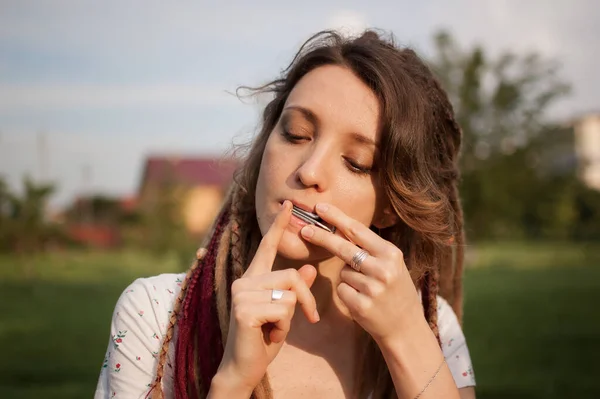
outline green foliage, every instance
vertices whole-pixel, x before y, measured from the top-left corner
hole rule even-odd
[[[463,132],[461,195],[465,212],[466,229],[470,239],[569,239],[588,240],[600,238],[600,203],[597,199],[599,194],[585,187],[578,181],[572,128],[553,125],[548,119],[550,107],[569,92],[569,87],[559,78],[559,65],[536,54],[517,54],[505,52],[495,57],[489,57],[483,48],[477,46],[468,50],[461,49],[448,33],[442,32],[435,36],[436,54],[430,62],[448,92]]]
[[[171,259],[159,259],[146,253],[129,251],[117,252],[66,251],[58,253],[39,253],[29,260],[33,269],[33,278],[23,278],[21,259],[13,255],[0,255],[0,344],[5,352],[0,364],[0,387],[3,398],[25,399],[34,398],[92,398],[109,338],[110,319],[119,294],[136,278],[163,273],[184,271]]]
[[[594,267],[600,259],[597,247],[581,245],[488,245],[469,248],[469,266],[465,278],[465,313],[464,328],[473,361],[479,399],[516,398],[600,398],[600,388],[595,378],[600,372],[600,365],[597,361],[600,321],[593,317],[600,287],[600,268]],[[129,250],[109,253],[84,251],[38,254],[33,259],[35,279],[23,279],[17,258],[0,254],[0,343],[4,355],[0,361],[0,384],[3,398],[85,398],[93,395],[109,339],[110,320],[117,298],[135,278],[185,270],[174,256],[156,257],[145,252]]]
[[[22,195],[11,192],[4,180],[0,178],[0,249],[14,251],[21,254],[31,254],[42,250],[51,240],[61,236],[61,231],[57,226],[47,221],[45,215],[46,205],[55,188],[50,184],[37,184],[26,175],[23,180]]]
[[[600,286],[600,270],[591,263],[574,264],[566,268],[567,263],[551,260],[540,268],[519,269],[512,267],[510,262],[524,263],[515,255],[508,262],[499,267],[468,270],[465,276],[465,306],[464,333],[467,338],[477,381],[477,397],[481,399],[520,398],[597,398],[600,394],[600,388],[595,377],[600,370],[596,364],[596,355],[600,349],[596,337],[600,332],[600,323],[590,319],[591,304],[596,303]],[[544,250],[538,247],[527,249],[531,252]],[[505,248],[505,252],[511,253],[511,248]]]
[[[187,266],[192,259],[197,245],[197,237],[191,237],[185,227],[182,215],[182,200],[185,190],[170,181],[165,181],[157,192],[155,200],[147,207],[134,211],[123,209],[120,200],[98,195],[75,202],[65,213],[65,224],[89,224],[95,226],[111,226],[118,229],[125,239],[125,244],[147,251],[155,256],[169,256],[174,255],[180,260],[179,264]],[[38,184],[24,176],[22,194],[18,195],[10,190],[4,180],[0,177],[0,251],[16,253],[29,258],[36,253],[42,251],[55,244],[74,246],[63,230],[64,226],[50,222],[46,217],[46,205],[54,191],[54,186],[47,184]],[[28,261],[22,262],[28,275]]]
[[[91,223],[103,225],[125,226],[130,225],[134,225],[140,222],[140,215],[134,210],[124,209],[119,198],[115,198],[103,195],[93,195],[93,196],[75,201],[74,204],[65,211],[65,218],[67,223]]]
[[[7,185],[4,179],[0,178],[0,249],[1,251],[5,245],[6,247],[10,236],[9,221],[11,202],[10,198],[11,198]]]

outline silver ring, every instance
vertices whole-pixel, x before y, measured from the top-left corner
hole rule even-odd
[[[350,265],[353,269],[360,273],[361,270],[361,265],[364,260],[369,256],[369,252],[363,249],[361,249],[353,256]]]
[[[284,293],[284,291],[275,289],[273,289],[271,295],[271,302],[273,302],[279,300],[283,297]]]

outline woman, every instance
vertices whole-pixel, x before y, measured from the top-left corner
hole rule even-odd
[[[137,280],[120,296],[111,325],[112,334],[95,398],[197,398],[291,398],[311,396],[320,398],[365,397],[380,398],[474,398],[474,381],[467,347],[460,327],[463,250],[462,214],[457,191],[457,163],[461,134],[446,94],[414,51],[398,48],[371,30],[356,38],[343,38],[332,32],[320,32],[304,45],[281,77],[257,90],[275,95],[264,111],[262,125],[209,236],[187,275],[164,275]],[[318,215],[326,228],[320,228],[291,212],[292,206]]]

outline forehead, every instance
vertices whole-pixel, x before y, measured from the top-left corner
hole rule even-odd
[[[359,132],[369,136],[374,140],[377,133],[379,114],[379,102],[374,92],[347,68],[329,65],[316,68],[307,74],[296,84],[286,102],[286,106],[296,106],[308,108],[317,116],[325,129],[329,128],[342,129],[355,132]]]

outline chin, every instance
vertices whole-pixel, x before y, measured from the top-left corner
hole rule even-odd
[[[308,243],[301,238],[299,232],[291,231],[288,228],[284,233],[279,244],[278,251],[278,255],[286,259],[293,261],[299,261],[310,262],[324,259],[331,256],[323,248],[318,248]]]

